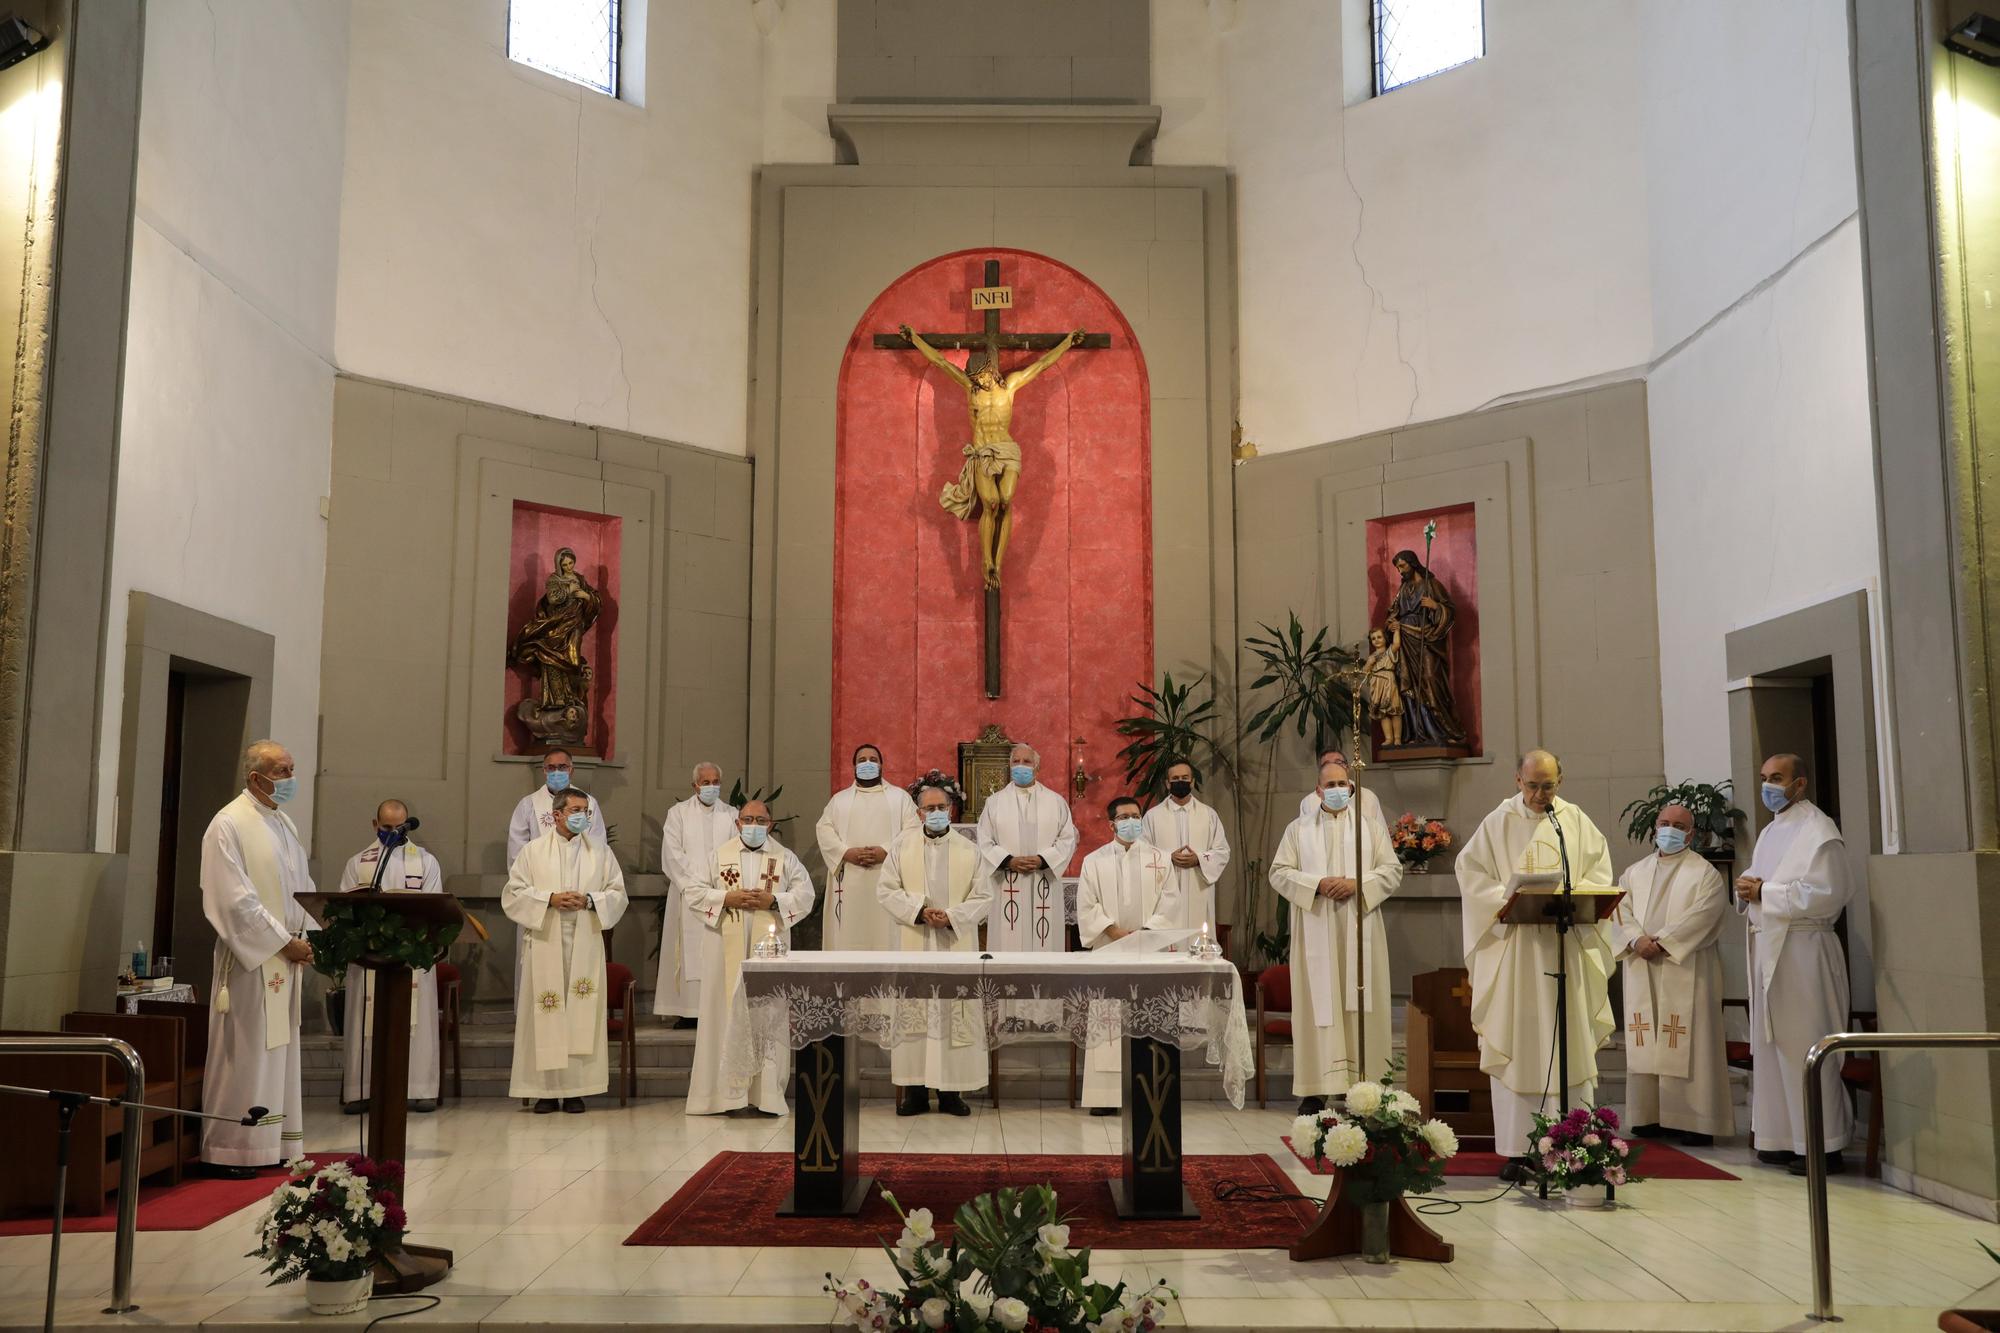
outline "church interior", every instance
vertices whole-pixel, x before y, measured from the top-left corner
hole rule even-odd
[[[2000,1329],[2000,527],[2000,484],[2000,0],[15,0],[0,12],[0,303],[16,324],[0,516],[0,1253],[0,1328],[419,1325],[460,1328],[1433,1329]]]

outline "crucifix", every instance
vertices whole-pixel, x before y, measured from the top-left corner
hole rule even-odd
[[[1001,569],[1012,526],[1012,502],[1021,469],[1022,451],[1010,434],[1015,393],[1056,362],[1070,347],[1109,348],[1109,333],[1003,333],[1000,327],[1000,311],[1012,308],[1012,288],[1000,285],[1000,261],[988,258],[984,265],[984,286],[970,292],[972,309],[984,311],[983,328],[968,332],[920,333],[903,324],[895,334],[875,333],[873,347],[892,351],[915,348],[966,392],[972,424],[972,441],[962,448],[966,459],[958,479],[945,487],[938,503],[958,518],[978,519],[985,597],[984,688],[989,699],[1001,697],[1000,602]],[[1002,351],[1042,351],[1033,363],[1002,376],[999,357]],[[970,352],[963,371],[941,354],[944,349]]]

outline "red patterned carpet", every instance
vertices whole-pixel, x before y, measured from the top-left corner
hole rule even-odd
[[[723,1152],[714,1157],[623,1243],[629,1246],[766,1245],[787,1247],[894,1243],[902,1224],[878,1191],[886,1187],[906,1210],[930,1208],[941,1236],[948,1239],[955,1210],[965,1201],[1005,1185],[1051,1184],[1071,1224],[1075,1247],[1207,1249],[1290,1246],[1317,1215],[1317,1205],[1295,1199],[1275,1201],[1218,1201],[1216,1187],[1229,1183],[1268,1186],[1289,1194],[1295,1186],[1269,1155],[1187,1156],[1183,1168],[1186,1187],[1204,1216],[1194,1221],[1127,1221],[1116,1217],[1105,1183],[1120,1175],[1123,1161],[1117,1156],[890,1154],[862,1154],[860,1172],[876,1177],[878,1188],[856,1218],[779,1218],[772,1215],[791,1188],[790,1154]]]
[[[1693,1181],[1736,1181],[1741,1178],[1678,1149],[1658,1142],[1643,1141],[1639,1174],[1646,1179]],[[1506,1158],[1496,1153],[1464,1151],[1447,1161],[1445,1174],[1449,1178],[1482,1177],[1496,1178]],[[1334,1169],[1324,1164],[1315,1166],[1303,1157],[1287,1135],[1282,1141],[1316,1175],[1332,1175]]]
[[[177,1231],[200,1230],[245,1207],[266,1199],[286,1175],[281,1168],[273,1168],[247,1180],[200,1178],[185,1179],[177,1186],[141,1186],[137,1218],[138,1231]],[[115,1199],[107,1197],[105,1211],[95,1216],[79,1216],[70,1211],[64,1215],[64,1234],[114,1231],[116,1226]],[[52,1230],[49,1217],[0,1220],[0,1236],[47,1235]],[[245,1231],[245,1245],[249,1244],[249,1232]]]

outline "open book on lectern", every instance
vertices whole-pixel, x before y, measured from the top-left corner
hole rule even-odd
[[[1553,925],[1557,906],[1556,901],[1564,896],[1561,871],[1539,872],[1516,872],[1507,883],[1508,897],[1496,916],[1497,923],[1512,925]],[[1593,924],[1609,918],[1625,894],[1624,889],[1608,885],[1578,886],[1571,889],[1570,898],[1574,912],[1573,923],[1580,925]]]

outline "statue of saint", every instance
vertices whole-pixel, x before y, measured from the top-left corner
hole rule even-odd
[[[1457,714],[1450,681],[1450,633],[1455,617],[1453,598],[1440,580],[1421,563],[1414,550],[1399,550],[1391,561],[1401,580],[1391,601],[1386,627],[1395,650],[1395,680],[1402,699],[1402,725],[1401,746],[1458,746],[1466,744],[1466,731]]]
[[[534,668],[539,674],[540,700],[522,700],[516,714],[528,725],[538,741],[581,745],[587,729],[591,669],[581,650],[581,639],[595,622],[602,608],[602,596],[576,570],[576,555],[570,547],[559,548],[542,596],[509,648],[509,663]]]
[[[940,505],[961,519],[970,519],[977,507],[985,587],[997,589],[1001,582],[1001,569],[1011,530],[1011,503],[1019,478],[1023,452],[1009,434],[1015,393],[1060,359],[1067,350],[1083,341],[1085,333],[1076,330],[1029,366],[1002,377],[993,362],[982,359],[968,371],[962,371],[905,324],[898,327],[904,337],[966,392],[972,425],[972,441],[962,449],[966,459],[958,479],[946,486],[940,496]]]

